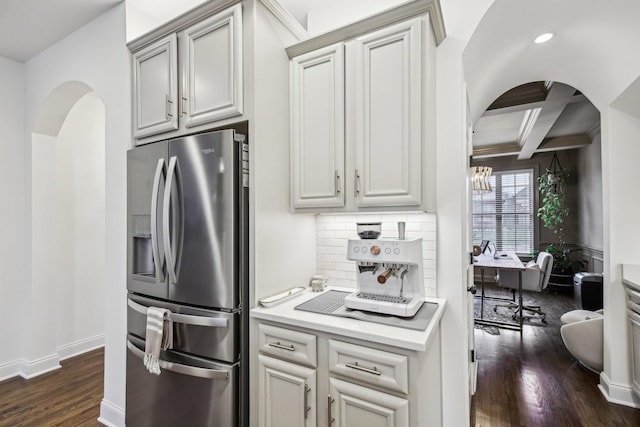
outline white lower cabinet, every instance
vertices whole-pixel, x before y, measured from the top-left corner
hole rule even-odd
[[[259,412],[260,416],[259,427],[316,427],[316,370],[267,356],[259,355]]]
[[[628,309],[627,311],[628,315],[629,325],[631,361],[632,389],[636,396],[640,398],[640,315],[632,310]]]
[[[364,341],[316,330],[303,329],[288,324],[284,327],[262,323],[258,325],[260,348],[258,358],[258,414],[260,427],[316,426],[323,427],[435,427],[441,425],[440,340],[438,331],[427,351],[417,351]]]
[[[409,401],[406,399],[334,378],[330,378],[330,392],[328,400],[329,413],[327,423],[334,427],[403,427],[409,425]]]

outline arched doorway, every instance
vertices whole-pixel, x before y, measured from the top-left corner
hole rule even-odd
[[[45,355],[47,362],[34,370],[33,374],[56,368],[58,361],[103,345],[105,322],[105,113],[104,104],[88,85],[80,82],[68,82],[56,88],[46,99],[39,112],[31,134],[32,153],[31,164],[32,207],[31,230],[31,291],[27,299],[28,323],[27,352],[30,361]]]
[[[627,214],[637,209],[637,203],[629,198],[624,186],[638,178],[637,169],[630,164],[630,159],[637,157],[639,148],[630,142],[638,139],[637,126],[627,126],[627,121],[615,108],[614,101],[640,74],[640,62],[636,58],[630,59],[628,53],[634,50],[632,41],[639,36],[637,26],[631,21],[640,11],[638,3],[625,2],[618,8],[601,9],[595,1],[579,2],[571,0],[561,4],[545,0],[534,3],[511,2],[503,0],[495,0],[482,19],[464,52],[463,61],[469,90],[470,110],[474,121],[499,94],[523,82],[539,80],[564,81],[588,96],[602,114],[602,165],[603,187],[604,296],[605,320],[604,370],[600,376],[600,389],[609,401],[632,406],[636,405],[630,389],[629,353],[625,315],[625,296],[620,281],[621,264],[634,261],[640,255],[636,245],[631,244],[629,236],[637,236],[640,226]],[[534,47],[532,40],[543,31],[556,31],[557,38],[546,45]],[[597,27],[603,30],[596,35],[591,30]]]

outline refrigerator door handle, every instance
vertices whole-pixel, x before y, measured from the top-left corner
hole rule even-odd
[[[177,284],[177,279],[175,269],[175,261],[173,257],[170,231],[169,226],[169,216],[171,205],[171,191],[176,174],[177,164],[177,156],[171,156],[167,173],[167,181],[165,186],[163,204],[163,223],[164,245],[166,261],[170,284]]]
[[[228,372],[224,370],[208,369],[185,365],[160,359],[159,362],[159,366],[163,369],[181,374],[197,377],[216,380],[228,380],[229,376]],[[145,353],[128,340],[127,343],[127,347],[134,355],[141,359],[144,358]]]
[[[175,313],[171,313],[169,318],[172,322],[200,326],[224,328],[228,328],[228,318],[218,318],[203,316],[188,315]],[[128,298],[128,306],[140,313],[146,316],[148,307],[140,304]]]
[[[164,259],[160,260],[159,245],[157,231],[157,218],[158,196],[160,184],[160,180],[165,171],[165,162],[164,158],[158,159],[158,161],[154,177],[153,184],[151,204],[151,216],[150,221],[152,254],[154,263],[156,279],[157,281],[162,282],[166,279],[163,270]]]

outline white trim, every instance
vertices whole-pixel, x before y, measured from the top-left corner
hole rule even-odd
[[[309,36],[308,32],[286,8],[284,8],[278,0],[260,0],[264,7],[290,32],[300,41],[307,40]]]
[[[17,360],[9,362],[0,365],[0,382],[10,378],[20,375],[21,368],[22,362],[21,360]]]
[[[61,361],[69,358],[104,346],[104,342],[105,342],[103,333],[95,336],[79,340],[75,342],[64,345],[57,348],[57,352]]]
[[[101,334],[96,336],[88,338],[58,347],[56,353],[33,361],[29,361],[23,358],[8,362],[0,365],[0,382],[19,375],[25,379],[30,379],[57,369],[61,368],[60,361],[104,346],[104,335]]]
[[[616,384],[611,382],[605,372],[600,372],[600,383],[598,386],[603,395],[608,402],[635,408],[640,408],[640,398],[636,396],[631,387],[623,384]]]
[[[30,379],[57,369],[61,368],[59,355],[57,353],[32,361],[28,361],[24,359],[21,360],[20,376],[21,376],[25,379]]]
[[[127,46],[132,53],[159,39],[169,34],[181,31],[191,25],[201,21],[236,4],[241,2],[241,0],[219,0],[215,1],[208,1],[186,12],[165,24],[144,34],[137,38],[127,43]]]
[[[343,27],[327,32],[290,46],[285,49],[290,59],[308,52],[374,31],[424,14],[428,14],[436,45],[440,44],[446,36],[439,0],[414,0],[397,6]]]
[[[125,425],[125,412],[124,408],[116,405],[105,399],[102,399],[100,406],[100,415],[97,420],[99,422],[103,425],[110,427],[119,427]]]

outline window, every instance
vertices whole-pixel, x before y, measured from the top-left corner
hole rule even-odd
[[[483,240],[493,241],[498,251],[510,251],[522,254],[529,254],[533,251],[534,221],[533,184],[533,169],[528,170],[506,171],[495,172],[489,177],[493,192],[473,192],[473,236],[474,244],[478,244]]]

